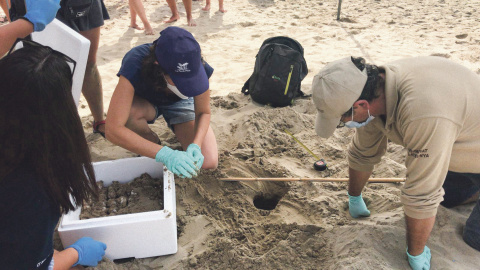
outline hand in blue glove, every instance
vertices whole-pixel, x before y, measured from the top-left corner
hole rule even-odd
[[[407,247],[407,252],[408,260],[409,264],[413,270],[429,270],[430,268],[431,254],[430,250],[426,245],[424,249],[424,250],[420,255],[414,256],[413,256],[408,253],[408,249]]]
[[[175,174],[183,178],[190,178],[197,175],[196,171],[196,167],[193,160],[186,152],[182,151],[174,150],[166,146],[164,146],[156,155],[156,161],[161,162],[171,171]]]
[[[189,156],[194,160],[196,167],[197,165],[197,170],[200,170],[202,166],[204,161],[204,157],[201,151],[201,149],[197,144],[193,143],[188,146],[186,151]]]
[[[93,266],[97,266],[98,262],[102,260],[102,258],[105,254],[105,249],[108,247],[102,242],[96,241],[89,237],[83,237],[77,241],[73,244],[66,248],[74,248],[78,253],[78,261],[72,266],[80,265]]]
[[[361,194],[358,196],[350,196],[348,193],[349,199],[349,209],[350,215],[354,218],[362,217],[366,217],[370,216],[370,211],[368,210],[364,201]]]
[[[53,21],[55,17],[60,6],[60,0],[25,0],[26,9],[26,13],[23,17],[32,23],[36,32],[44,30],[47,24]]]

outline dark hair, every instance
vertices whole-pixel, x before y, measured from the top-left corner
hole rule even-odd
[[[72,75],[69,65],[60,57],[52,53],[49,47],[23,47],[0,60],[0,81],[2,86],[0,93],[0,142],[1,146],[0,163],[0,181],[8,174],[20,166],[26,165],[31,167],[38,178],[39,183],[54,204],[62,214],[74,209],[74,205],[70,199],[70,194],[75,204],[80,205],[90,196],[96,197],[98,189],[87,144],[80,119],[71,93],[72,81]]]
[[[352,61],[358,69],[362,71],[366,68],[367,74],[367,80],[360,96],[357,100],[365,100],[369,102],[380,96],[380,92],[379,90],[383,88],[385,83],[384,79],[379,74],[386,72],[374,65],[366,64],[364,58],[360,57],[351,57]],[[352,112],[352,107],[348,111],[343,114],[343,116],[349,116]]]
[[[143,59],[142,66],[142,75],[144,80],[152,80],[155,90],[155,91],[162,92],[167,95],[170,94],[167,90],[167,83],[163,75],[166,74],[159,64],[155,63],[157,61],[155,53],[155,49],[156,45],[155,44],[149,47],[149,54]]]

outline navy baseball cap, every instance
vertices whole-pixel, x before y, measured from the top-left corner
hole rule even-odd
[[[209,89],[209,85],[208,78],[201,60],[201,51],[200,46],[191,33],[179,27],[170,26],[160,32],[160,37],[154,43],[156,44],[155,53],[158,62],[161,67],[170,77],[175,85],[182,94],[188,97],[193,97],[201,94]]]

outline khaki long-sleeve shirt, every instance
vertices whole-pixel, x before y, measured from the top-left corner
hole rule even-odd
[[[402,189],[401,201],[403,202],[405,214],[410,217],[421,219],[435,216],[439,204],[443,199],[444,192],[442,187],[447,171],[475,173],[480,173],[480,76],[460,65],[440,57],[418,57],[395,61],[382,67],[386,74],[385,92],[386,102],[386,116],[383,120],[380,116],[364,127],[357,130],[348,151],[349,166],[358,171],[372,171],[375,164],[379,162],[386,149],[388,140],[407,148],[406,166],[407,170],[406,181]]]

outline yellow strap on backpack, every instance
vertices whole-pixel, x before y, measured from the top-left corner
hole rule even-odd
[[[285,96],[287,93],[291,78],[293,71],[293,69],[294,65],[291,65],[290,68],[290,72],[288,76],[287,82],[284,94]]]

